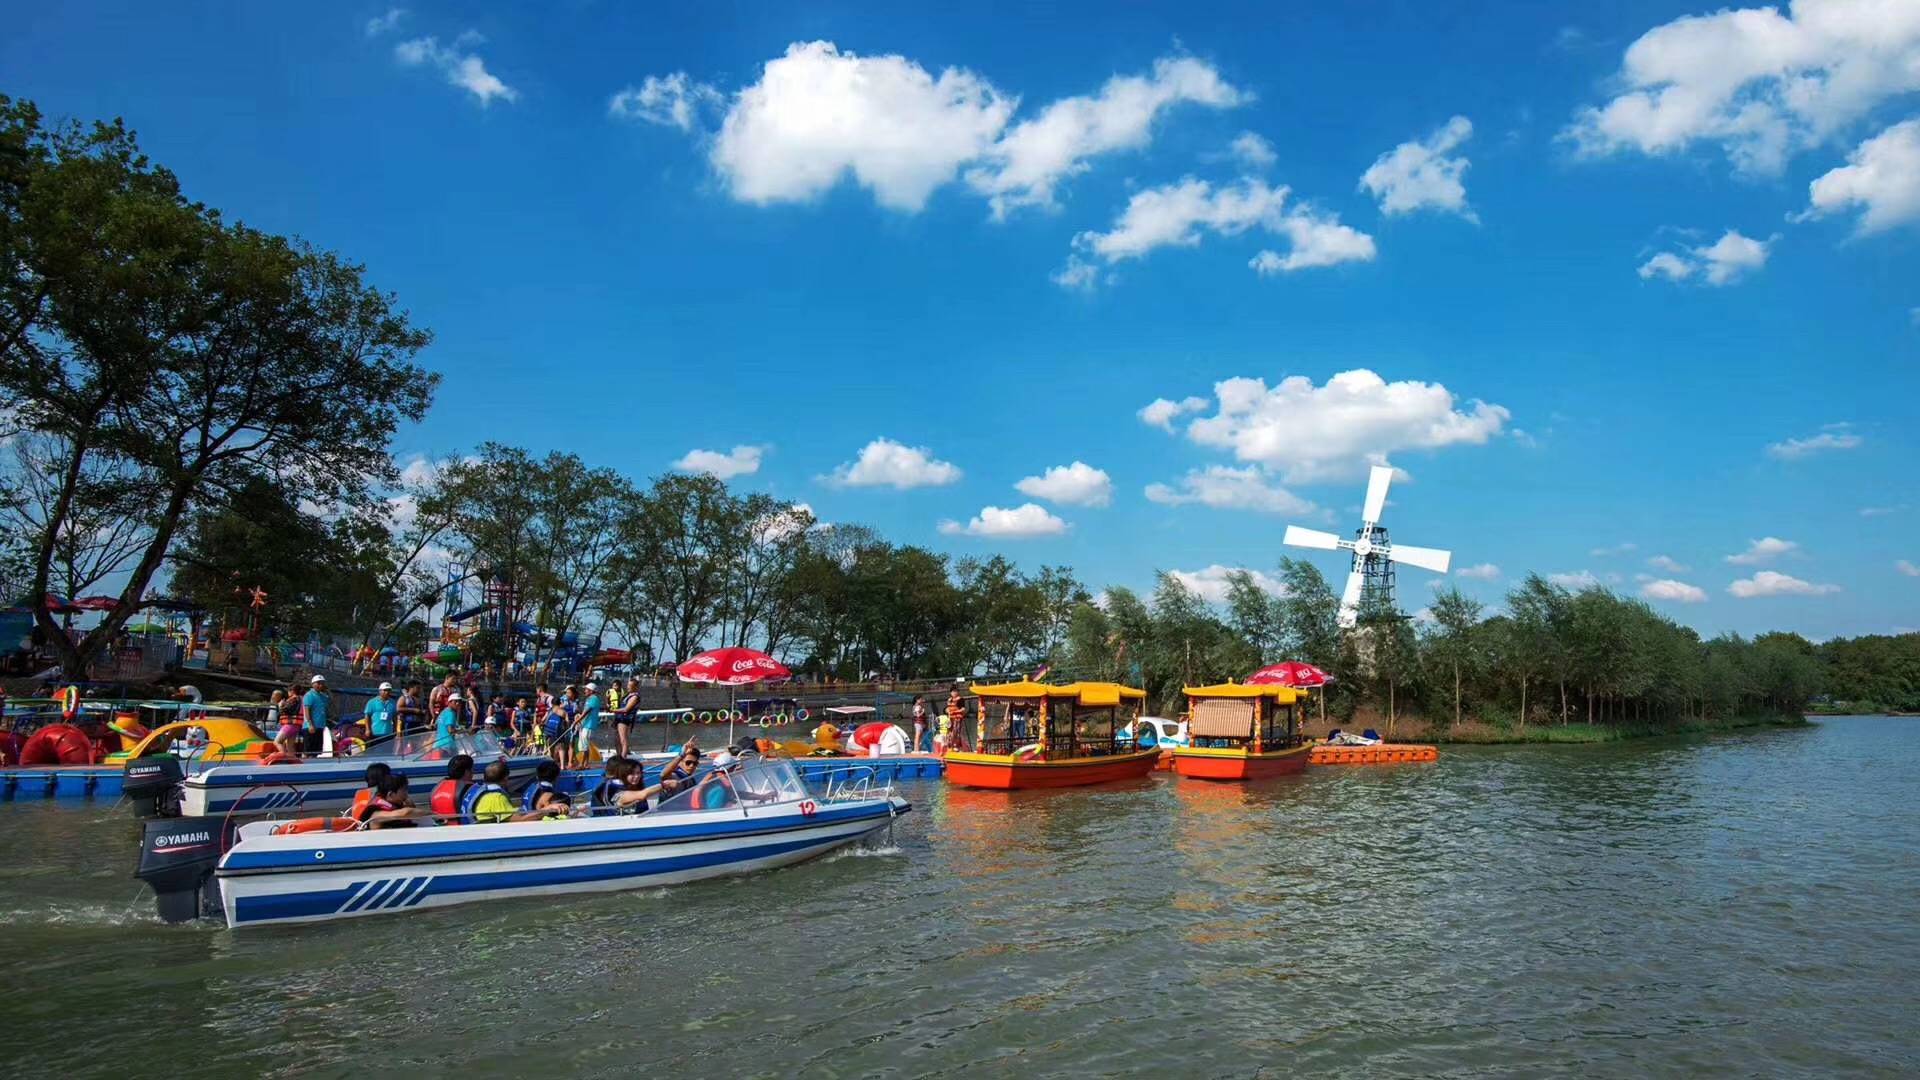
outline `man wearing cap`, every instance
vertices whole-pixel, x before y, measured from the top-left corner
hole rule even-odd
[[[367,702],[364,715],[370,739],[386,738],[394,734],[397,704],[394,698],[394,688],[390,682],[384,682],[379,685],[377,696]]]
[[[330,702],[327,681],[323,675],[314,675],[310,681],[310,688],[302,698],[303,725],[302,732],[302,753],[306,756],[316,756],[322,754]]]
[[[586,697],[583,705],[576,748],[576,752],[584,762],[600,719],[602,700],[598,691],[597,683],[590,681],[584,685]]]
[[[436,756],[452,755],[456,747],[455,737],[460,728],[459,720],[463,699],[460,691],[454,690],[447,695],[446,702],[437,719],[432,750]]]

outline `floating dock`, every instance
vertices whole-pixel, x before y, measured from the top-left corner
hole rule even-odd
[[[0,768],[0,801],[22,801],[52,799],[119,799],[123,792],[123,774],[121,766],[28,766]],[[878,758],[832,757],[808,757],[792,759],[808,783],[824,788],[827,784],[844,785],[868,776],[875,783],[920,779],[938,779],[943,773],[942,761],[928,754],[883,756]],[[574,794],[591,789],[602,778],[600,768],[565,771],[558,787],[563,791]],[[647,771],[649,782],[657,778],[659,765],[650,765]]]
[[[1438,757],[1437,747],[1430,745],[1381,743],[1376,745],[1316,745],[1312,747],[1310,762],[1313,766],[1332,765],[1357,765],[1424,762],[1435,762]]]

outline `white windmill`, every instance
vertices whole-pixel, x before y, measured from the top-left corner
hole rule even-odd
[[[1389,543],[1386,530],[1378,525],[1394,470],[1386,465],[1371,468],[1361,525],[1351,541],[1334,534],[1288,525],[1283,540],[1285,545],[1325,550],[1351,550],[1353,564],[1340,602],[1339,623],[1346,628],[1356,624],[1364,596],[1375,595],[1392,607],[1395,563],[1404,563],[1443,574],[1450,568],[1450,551]]]

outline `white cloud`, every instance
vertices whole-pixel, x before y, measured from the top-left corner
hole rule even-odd
[[[1215,384],[1217,411],[1189,422],[1188,437],[1202,445],[1232,450],[1239,461],[1259,463],[1280,472],[1286,481],[1297,483],[1346,478],[1400,450],[1430,450],[1457,445],[1482,445],[1498,434],[1512,414],[1502,406],[1472,400],[1457,410],[1455,396],[1442,384],[1407,381],[1389,383],[1371,370],[1358,369],[1337,374],[1317,388],[1308,376],[1290,376],[1271,388],[1259,378],[1232,378]]]
[[[1095,94],[1061,98],[1026,120],[1011,125],[1019,100],[968,69],[948,67],[936,75],[902,55],[861,56],[825,41],[790,43],[784,55],[764,64],[759,80],[734,96],[712,148],[711,161],[735,198],[756,204],[814,199],[849,177],[890,209],[917,213],[935,190],[964,176],[968,187],[988,200],[997,219],[1024,205],[1053,206],[1059,186],[1099,155],[1147,146],[1158,116],[1181,102],[1225,109],[1248,98],[1224,81],[1210,64],[1188,57],[1161,58],[1146,75],[1114,76]]]
[[[1654,255],[1637,269],[1642,280],[1658,277],[1677,282],[1686,280],[1699,272],[1707,284],[1714,286],[1729,285],[1749,273],[1761,269],[1767,263],[1771,246],[1778,238],[1778,234],[1759,241],[1729,228],[1714,244],[1690,247],[1678,252],[1662,252]]]
[[[1810,207],[1802,217],[1819,217],[1861,207],[1857,231],[1864,235],[1920,220],[1920,120],[1908,120],[1892,126],[1864,142],[1848,155],[1848,165],[1832,169],[1810,183]],[[1920,51],[1914,57],[1915,68],[1920,71]]]
[[[1392,216],[1427,208],[1455,214],[1477,223],[1478,217],[1468,204],[1462,179],[1470,163],[1466,157],[1452,155],[1472,134],[1473,127],[1468,117],[1456,115],[1424,140],[1403,142],[1377,159],[1362,176],[1359,187],[1378,198],[1382,212]]]
[[[1780,460],[1796,460],[1823,452],[1855,449],[1863,443],[1862,437],[1843,428],[1825,431],[1803,438],[1790,438],[1767,446],[1766,450],[1767,456]]]
[[[639,88],[628,87],[611,96],[608,106],[609,115],[619,119],[638,120],[691,132],[699,121],[701,110],[720,107],[725,101],[724,95],[710,85],[693,80],[685,71],[663,76],[647,76]]]
[[[1860,517],[1875,517],[1888,516],[1899,512],[1905,509],[1904,505],[1897,506],[1874,506],[1864,507],[1859,510]]]
[[[1217,188],[1191,176],[1177,182],[1136,192],[1107,232],[1083,231],[1072,241],[1077,252],[1100,258],[1109,265],[1146,255],[1161,247],[1198,247],[1205,232],[1232,237],[1257,228],[1290,241],[1290,250],[1285,256],[1264,250],[1249,265],[1261,274],[1371,260],[1376,254],[1372,238],[1338,222],[1337,218],[1303,206],[1287,209],[1288,188],[1245,177],[1237,185]]]
[[[1799,543],[1772,537],[1766,537],[1751,541],[1749,547],[1743,552],[1725,556],[1725,561],[1730,564],[1739,565],[1763,565],[1785,555],[1797,553],[1799,549]]]
[[[1155,119],[1170,107],[1184,102],[1225,109],[1249,100],[1246,95],[1225,82],[1211,65],[1190,57],[1166,57],[1155,62],[1151,75],[1114,76],[1094,96],[1073,96],[1054,101],[1033,118],[1012,126],[987,154],[985,162],[967,171],[967,182],[977,192],[988,197],[995,219],[1002,219],[1021,206],[1054,206],[1056,188],[1063,180],[1086,171],[1088,158],[1117,151],[1142,148],[1149,143]]]
[[[1592,557],[1611,557],[1630,553],[1637,549],[1637,544],[1630,542],[1625,542],[1610,546],[1596,547],[1589,552]]]
[[[1686,573],[1690,568],[1665,554],[1659,554],[1646,559],[1647,565],[1671,573]]]
[[[1920,566],[1916,566],[1911,560],[1901,559],[1895,561],[1895,567],[1900,574],[1911,577],[1920,577]]]
[[[1600,584],[1599,579],[1589,571],[1584,569],[1578,571],[1547,574],[1547,580],[1551,583],[1568,589],[1579,590],[1596,587]]]
[[[1681,581],[1669,579],[1647,581],[1639,590],[1640,595],[1646,599],[1668,601],[1691,604],[1705,602],[1708,597],[1705,590],[1697,586]]]
[[[1227,601],[1230,575],[1243,572],[1248,574],[1255,586],[1268,595],[1277,597],[1287,594],[1282,582],[1258,570],[1213,564],[1196,571],[1170,570],[1168,575],[1178,581],[1187,589],[1209,603],[1220,604]]]
[[[949,67],[936,76],[902,55],[859,56],[823,41],[790,44],[784,56],[765,63],[760,80],[736,94],[712,148],[711,161],[737,200],[761,204],[811,200],[850,177],[889,209],[920,211],[933,190],[953,180],[964,163],[980,158],[994,144],[1016,105],[978,74]]]
[[[364,32],[367,37],[377,37],[393,31],[408,13],[406,9],[396,7],[390,9],[382,15],[368,19],[364,25]]]
[[[1157,398],[1136,413],[1142,421],[1170,432],[1172,421],[1187,413],[1203,412],[1209,405],[1208,399],[1196,396],[1189,396],[1177,402],[1166,398]]]
[[[1090,291],[1097,285],[1100,272],[1099,266],[1082,258],[1076,254],[1070,254],[1067,262],[1061,269],[1050,275],[1050,280],[1064,288],[1072,290]]]
[[[672,464],[672,468],[684,472],[705,474],[723,480],[757,472],[761,464],[765,447],[752,445],[739,445],[724,453],[705,449],[694,449]]]
[[[1493,580],[1501,577],[1501,569],[1496,565],[1489,562],[1476,565],[1463,567],[1454,570],[1454,575],[1460,578],[1482,580]]]
[[[482,106],[490,105],[496,98],[510,103],[517,100],[519,93],[487,70],[481,57],[466,49],[481,40],[477,34],[466,32],[448,46],[442,46],[436,37],[429,36],[402,42],[395,46],[394,55],[399,62],[408,66],[428,66],[439,70],[450,84],[465,90],[477,98]]]
[[[1151,501],[1167,505],[1197,504],[1216,509],[1238,509],[1290,515],[1304,515],[1318,509],[1313,504],[1273,482],[1257,467],[1237,468],[1214,464],[1203,469],[1191,470],[1181,478],[1177,487],[1161,483],[1148,484],[1143,494]]]
[[[1012,509],[988,506],[964,525],[952,520],[942,521],[938,527],[942,534],[1012,539],[1024,539],[1061,535],[1071,526],[1036,503],[1027,503]]]
[[[1920,4],[1848,0],[1795,0],[1786,15],[1774,8],[1725,9],[1712,14],[1679,18],[1650,30],[1627,48],[1616,83],[1620,91],[1605,104],[1580,110],[1565,134],[1582,154],[1596,156],[1631,151],[1654,155],[1677,153],[1699,142],[1719,144],[1740,172],[1777,173],[1792,154],[1817,145],[1888,99],[1920,88]]]
[[[1737,598],[1750,598],[1789,595],[1806,596],[1823,595],[1840,592],[1839,586],[1830,584],[1816,584],[1770,570],[1756,572],[1752,578],[1735,580],[1728,587],[1728,592]]]
[[[1023,494],[1061,504],[1098,507],[1110,504],[1113,487],[1110,477],[1106,472],[1077,460],[1068,465],[1051,467],[1043,475],[1026,477],[1016,483],[1016,489]]]
[[[837,486],[856,487],[886,486],[901,490],[930,486],[940,486],[958,482],[963,472],[950,463],[933,458],[930,451],[923,447],[910,447],[887,438],[877,438],[863,448],[855,461],[840,465],[827,480]]]
[[[1256,170],[1271,167],[1277,160],[1277,155],[1269,141],[1255,132],[1245,130],[1233,140],[1229,150],[1235,160],[1247,168]]]

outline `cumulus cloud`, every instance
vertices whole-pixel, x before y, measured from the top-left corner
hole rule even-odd
[[[609,115],[619,119],[636,120],[675,128],[688,133],[698,124],[702,110],[717,108],[725,102],[724,96],[712,86],[696,81],[683,71],[664,76],[647,76],[639,87],[628,87],[611,96],[608,106]]]
[[[1166,398],[1157,398],[1136,413],[1143,422],[1168,431],[1172,431],[1172,421],[1185,414],[1203,411],[1209,406],[1209,399],[1196,396],[1189,396],[1177,402]]]
[[[1671,573],[1686,573],[1690,568],[1669,556],[1664,554],[1659,554],[1646,559],[1647,565]]]
[[[1692,604],[1705,602],[1708,598],[1705,590],[1697,586],[1681,581],[1668,579],[1646,581],[1639,590],[1639,594],[1646,599]]]
[[[1710,286],[1725,286],[1765,266],[1772,245],[1778,238],[1778,234],[1759,241],[1729,228],[1714,244],[1688,247],[1676,252],[1656,253],[1637,269],[1641,279],[1663,278],[1675,282],[1685,281],[1697,274]]]
[[[1376,254],[1373,238],[1339,223],[1337,217],[1303,206],[1288,207],[1289,188],[1246,177],[1236,185],[1218,187],[1190,176],[1177,182],[1136,192],[1107,232],[1083,231],[1073,240],[1076,256],[1102,260],[1109,265],[1145,256],[1162,247],[1198,247],[1204,235],[1235,236],[1257,229],[1290,242],[1286,255],[1262,250],[1249,265],[1263,274],[1371,260]]]
[[[1728,587],[1728,592],[1738,598],[1751,598],[1777,596],[1815,596],[1840,592],[1840,587],[1832,584],[1817,584],[1770,570],[1756,572],[1751,578],[1734,580]]]
[[[1049,104],[1035,117],[1012,126],[987,154],[985,162],[967,171],[967,181],[974,190],[988,198],[994,217],[1003,219],[1018,206],[1054,206],[1056,187],[1064,180],[1087,170],[1089,158],[1117,151],[1144,148],[1150,141],[1154,121],[1169,108],[1184,103],[1225,109],[1247,101],[1247,96],[1224,81],[1212,66],[1191,57],[1170,57],[1157,60],[1150,75],[1113,76],[1096,95],[1067,97]]]
[[[1071,96],[1052,102],[1028,119],[1013,122],[1019,99],[973,71],[949,66],[937,74],[898,54],[862,56],[822,40],[790,44],[784,55],[765,63],[758,80],[733,96],[711,151],[712,164],[736,199],[759,204],[813,200],[848,178],[871,192],[880,205],[906,212],[918,212],[934,191],[963,177],[969,189],[985,197],[998,219],[1023,206],[1053,206],[1061,183],[1089,169],[1093,157],[1148,146],[1158,119],[1180,103],[1226,109],[1248,99],[1205,62],[1189,57],[1162,57],[1147,74],[1113,76],[1096,94]],[[682,97],[699,97],[704,85],[687,80]],[[661,91],[668,105],[678,100],[669,85]],[[673,125],[689,129],[669,108],[665,114]]]
[[[1831,170],[1810,183],[1810,207],[1800,218],[1818,217],[1859,209],[1858,234],[1864,235],[1920,220],[1920,120],[1906,120],[1863,142],[1849,154],[1848,164]],[[1920,64],[1920,54],[1916,54],[1915,64]]]
[[[1155,482],[1145,488],[1144,494],[1151,501],[1166,505],[1198,504],[1216,509],[1233,509],[1302,516],[1317,509],[1314,504],[1281,487],[1257,467],[1236,468],[1214,464],[1203,469],[1189,470],[1176,486]]]
[[[398,43],[394,51],[395,58],[404,65],[429,67],[440,71],[448,83],[472,94],[484,108],[497,99],[511,103],[517,100],[518,92],[488,71],[482,58],[468,49],[484,40],[479,35],[469,31],[461,35],[450,45],[443,45],[433,35]]]
[[[1110,504],[1113,487],[1110,477],[1106,472],[1077,460],[1068,465],[1051,467],[1041,475],[1027,477],[1015,483],[1016,489],[1023,494],[1060,504],[1098,507]]]
[[[1829,429],[1804,438],[1791,438],[1768,445],[1766,451],[1768,456],[1778,460],[1796,460],[1821,453],[1859,448],[1863,441],[1861,436],[1846,429],[1851,425],[1832,425]]]
[[[1599,579],[1589,571],[1583,570],[1548,574],[1546,579],[1552,584],[1574,590],[1582,590],[1600,585]]]
[[[1379,200],[1381,211],[1390,216],[1428,209],[1454,214],[1478,223],[1477,215],[1468,204],[1462,176],[1470,165],[1468,158],[1453,154],[1471,135],[1474,127],[1466,116],[1454,116],[1425,139],[1404,142],[1379,157],[1364,173],[1358,186]]]
[[[1453,571],[1455,576],[1466,579],[1485,580],[1493,580],[1501,577],[1501,570],[1496,564],[1488,563],[1483,563],[1476,565],[1462,567]]]
[[[1244,131],[1234,139],[1230,147],[1230,153],[1234,159],[1246,168],[1256,170],[1268,168],[1277,161],[1277,156],[1270,142],[1263,137],[1251,131]]]
[[[390,9],[381,15],[368,19],[364,25],[364,32],[367,37],[378,37],[393,31],[408,13],[406,9],[396,7]]]
[[[1735,565],[1763,565],[1786,555],[1797,553],[1799,549],[1799,543],[1769,536],[1751,541],[1748,548],[1742,552],[1725,556],[1725,562]]]
[[[1286,596],[1286,589],[1282,582],[1260,571],[1241,567],[1229,567],[1219,564],[1212,564],[1201,569],[1193,571],[1172,570],[1167,573],[1188,590],[1209,603],[1220,604],[1227,600],[1231,576],[1245,572],[1257,588],[1271,596]]]
[[[1305,376],[1290,376],[1271,388],[1260,378],[1230,378],[1214,385],[1217,408],[1213,415],[1197,417],[1187,425],[1188,437],[1200,445],[1231,450],[1240,461],[1260,464],[1281,473],[1287,482],[1300,483],[1351,477],[1398,450],[1435,450],[1456,445],[1481,445],[1498,435],[1512,414],[1503,406],[1470,400],[1457,409],[1455,396],[1442,384],[1413,381],[1388,382],[1370,370],[1358,369],[1334,375],[1321,387]]]
[[[1912,577],[1920,577],[1920,567],[1909,560],[1901,559],[1895,561],[1895,568],[1901,575]]]
[[[954,520],[942,521],[937,528],[945,535],[962,535],[1003,539],[1025,539],[1061,535],[1071,526],[1034,502],[1010,509],[988,506],[964,525]]]
[[[765,448],[761,446],[739,445],[724,453],[705,449],[694,449],[673,463],[673,468],[682,472],[706,474],[722,480],[758,472]]]
[[[961,478],[963,471],[950,463],[936,459],[926,447],[910,447],[885,437],[873,440],[863,448],[855,461],[839,465],[826,480],[836,486],[853,487],[891,487],[897,490],[952,484]]]
[[[1718,144],[1741,172],[1777,173],[1792,154],[1817,145],[1889,99],[1920,88],[1920,7],[1911,3],[1840,0],[1795,0],[1785,14],[1773,7],[1733,9],[1679,18],[1648,31],[1627,48],[1617,80],[1618,93],[1605,103],[1580,110],[1564,133],[1583,155],[1596,156],[1632,151],[1652,155],[1675,154],[1700,143]]]

